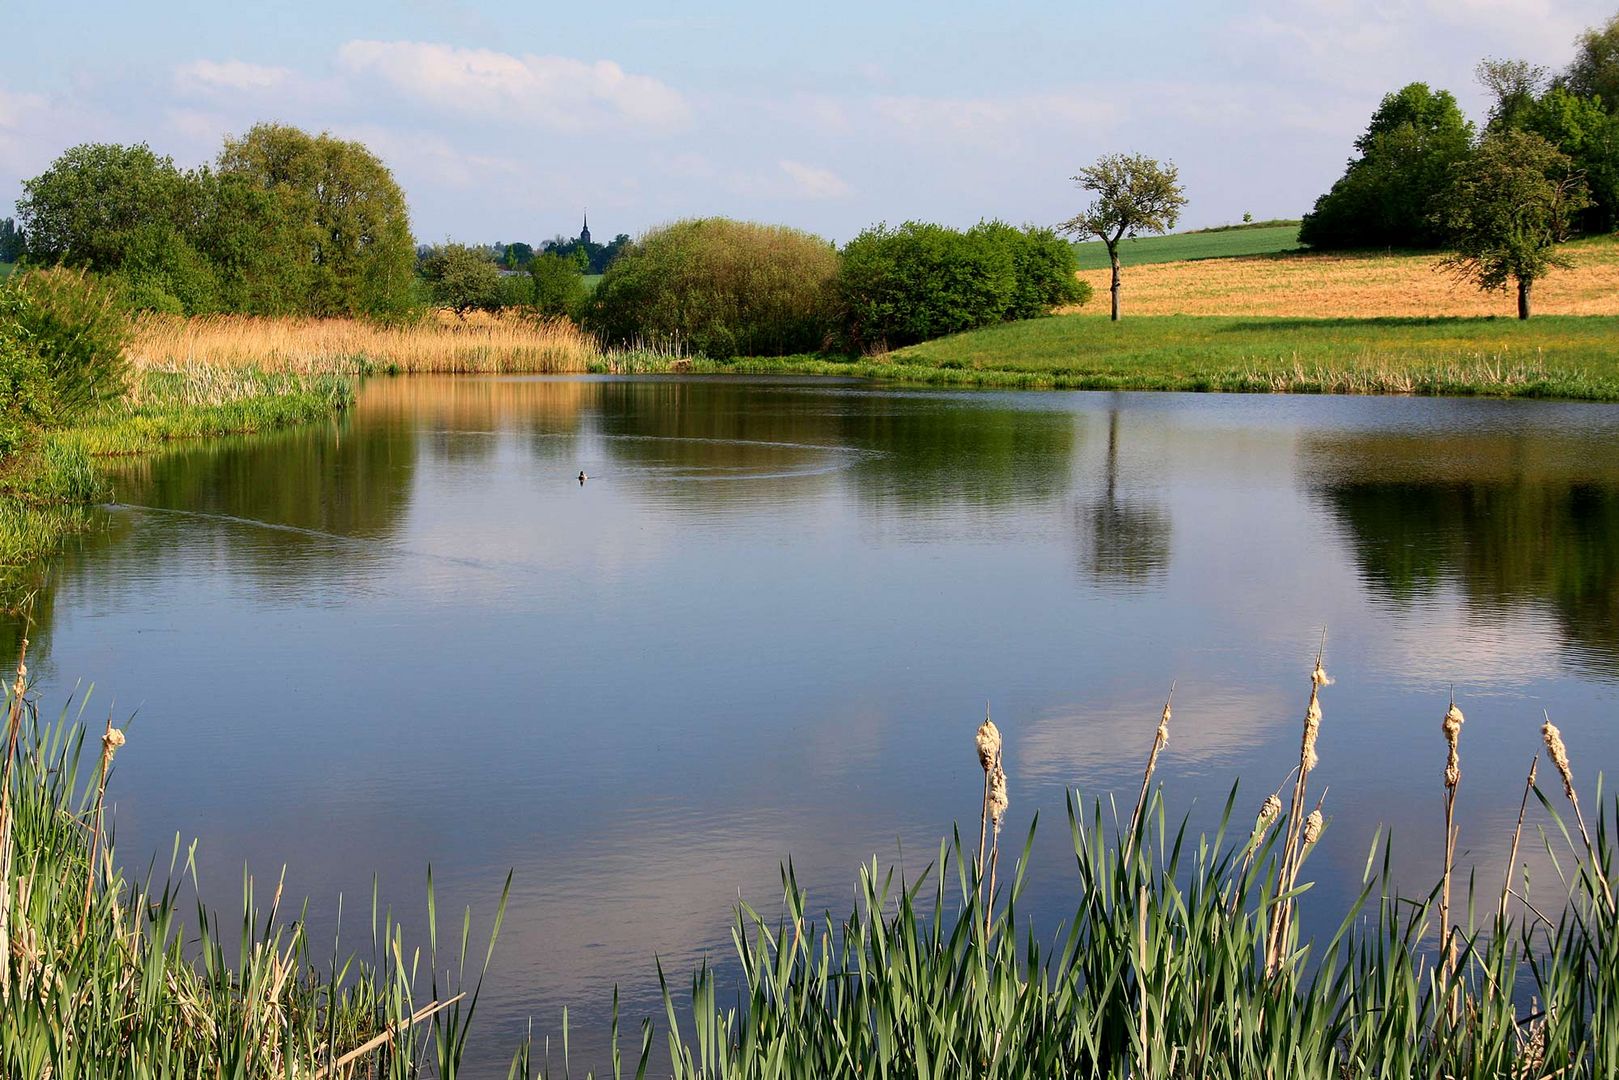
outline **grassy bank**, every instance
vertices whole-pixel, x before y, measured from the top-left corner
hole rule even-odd
[[[1543,729],[1546,790],[1529,771],[1504,881],[1482,880],[1458,864],[1457,807],[1465,807],[1463,716],[1453,705],[1429,738],[1448,846],[1427,894],[1400,894],[1390,876],[1389,837],[1366,855],[1360,891],[1327,915],[1339,928],[1323,940],[1299,929],[1317,900],[1306,867],[1330,830],[1311,778],[1330,683],[1318,665],[1311,677],[1298,762],[1250,821],[1233,789],[1216,833],[1197,837],[1173,820],[1153,776],[1173,723],[1167,706],[1152,738],[1135,810],[1069,797],[1067,818],[1076,868],[1073,915],[1058,928],[1033,929],[1019,907],[1032,844],[1002,833],[1008,802],[1001,733],[986,720],[975,741],[984,776],[980,836],[941,843],[937,860],[912,882],[866,868],[857,911],[843,923],[809,910],[806,894],[786,868],[782,917],[764,919],[743,904],[735,932],[741,999],[721,1002],[715,973],[706,965],[691,977],[689,996],[665,986],[664,1035],[676,1078],[1093,1077],[1140,1080],[1450,1076],[1595,1080],[1619,1069],[1619,929],[1612,879],[1619,805],[1581,804],[1573,752],[1549,723]],[[451,958],[436,956],[436,930],[420,963],[375,899],[369,954],[326,942],[317,957],[298,908],[275,894],[262,905],[249,878],[237,926],[201,905],[182,915],[192,856],[147,881],[124,879],[106,827],[107,775],[116,755],[139,751],[119,730],[41,723],[32,699],[8,694],[0,795],[0,1076],[139,1076],[456,1077],[505,900],[479,967],[464,928]],[[1547,847],[1561,877],[1531,894],[1520,865],[1528,844]],[[646,1020],[628,1061],[621,1059],[614,1015],[614,1076],[646,1074],[655,1030]],[[517,1047],[510,1076],[567,1075],[541,1061],[541,1048],[527,1041]]]
[[[1127,267],[1181,261],[1215,259],[1271,254],[1298,249],[1298,221],[1268,221],[1158,236],[1139,237],[1123,241],[1120,246],[1121,263]],[[1099,240],[1079,242],[1074,245],[1081,270],[1097,270],[1109,267],[1110,263],[1105,245]]]
[[[856,361],[819,357],[756,358],[721,364],[698,360],[690,365],[693,372],[839,375],[935,386],[1242,392],[1367,393],[1540,397],[1619,402],[1619,318],[1544,317],[1529,321],[1481,319],[1421,319],[1341,320],[1186,317],[1141,317],[1116,323],[1083,316],[1059,316],[991,327]]]
[[[176,367],[137,367],[130,373],[127,393],[95,407],[65,427],[31,433],[24,447],[0,460],[0,607],[14,607],[27,595],[41,562],[68,536],[87,528],[92,520],[91,505],[113,495],[96,464],[96,459],[151,452],[185,440],[267,431],[319,420],[347,408],[354,399],[356,379],[334,372],[302,374],[188,365]]]

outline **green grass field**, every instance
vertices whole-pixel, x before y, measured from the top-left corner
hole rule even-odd
[[[879,359],[847,362],[810,358],[741,361],[728,365],[695,364],[691,370],[840,374],[926,384],[1048,388],[1271,392],[1400,393],[1546,397],[1619,402],[1619,316],[1541,316],[1526,323],[1504,318],[1303,319],[1299,318],[1176,316],[1128,318],[1118,323],[1077,314],[1000,325],[898,350]]]
[[[1298,222],[1262,222],[1255,224],[1131,239],[1121,243],[1121,260],[1124,265],[1133,265],[1268,254],[1298,248]],[[1075,243],[1080,269],[1093,270],[1109,266],[1106,248],[1100,240]]]

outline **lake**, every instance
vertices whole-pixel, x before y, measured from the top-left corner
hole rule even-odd
[[[614,985],[630,1031],[658,1005],[655,957],[679,988],[703,957],[727,962],[736,900],[774,912],[789,856],[815,910],[847,915],[863,861],[922,871],[953,824],[975,830],[981,781],[972,738],[987,703],[1005,734],[1014,847],[1040,814],[1026,910],[1045,935],[1074,907],[1064,792],[1116,798],[1127,815],[1166,693],[1175,682],[1173,735],[1158,768],[1172,808],[1208,828],[1238,777],[1237,830],[1296,762],[1311,662],[1327,628],[1320,771],[1330,825],[1305,873],[1320,884],[1304,904],[1312,925],[1333,926],[1357,886],[1376,830],[1394,824],[1399,878],[1425,893],[1441,870],[1442,719],[1452,687],[1468,718],[1462,741],[1461,860],[1496,890],[1544,709],[1562,727],[1583,784],[1619,771],[1619,408],[1529,401],[933,391],[811,380],[415,377],[371,380],[343,419],[287,433],[199,445],[119,467],[101,527],[72,545],[40,599],[33,666],[50,714],[77,684],[94,682],[89,716],[135,717],[111,784],[120,856],[134,873],[196,837],[203,892],[230,913],[247,863],[266,902],[284,865],[289,897],[310,897],[312,927],[328,941],[340,893],[349,944],[368,947],[372,885],[418,931],[431,863],[441,912],[471,904],[482,933],[510,869],[512,897],[475,1034],[481,1066],[499,1075],[529,1020],[555,1044],[568,1005],[576,1064],[598,1064]]]

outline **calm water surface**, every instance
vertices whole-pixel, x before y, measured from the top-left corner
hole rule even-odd
[[[953,822],[973,820],[980,781],[971,738],[987,699],[1006,734],[1014,837],[1042,815],[1028,911],[1047,929],[1073,910],[1062,801],[1068,786],[1129,802],[1170,680],[1177,680],[1174,735],[1160,767],[1174,806],[1208,825],[1239,775],[1244,820],[1294,763],[1309,669],[1322,625],[1330,629],[1321,772],[1332,824],[1313,861],[1321,923],[1336,922],[1379,825],[1396,823],[1398,872],[1424,891],[1438,873],[1442,714],[1451,684],[1465,709],[1463,858],[1497,881],[1543,708],[1562,726],[1582,775],[1619,774],[1614,726],[1619,670],[1619,408],[1567,404],[1397,399],[912,391],[823,382],[496,378],[374,380],[344,421],[287,434],[197,447],[122,471],[104,528],[71,551],[43,599],[37,643],[49,702],[93,680],[92,714],[139,712],[113,782],[120,852],[133,868],[195,836],[209,899],[236,904],[244,859],[266,893],[281,868],[325,935],[341,892],[354,945],[367,941],[372,877],[410,926],[420,926],[428,863],[444,910],[471,904],[484,926],[509,868],[514,890],[480,1026],[486,1067],[505,1061],[528,1020],[554,1036],[569,1005],[576,1049],[592,1064],[615,983],[630,1019],[657,1012],[654,956],[681,982],[697,961],[728,958],[733,904],[775,909],[779,863],[790,855],[815,907],[846,914],[863,859],[922,869]]]

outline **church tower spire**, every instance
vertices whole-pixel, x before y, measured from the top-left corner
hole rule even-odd
[[[583,245],[587,245],[591,242],[590,233],[588,226],[588,209],[584,214],[583,226],[579,238],[579,243]]]

